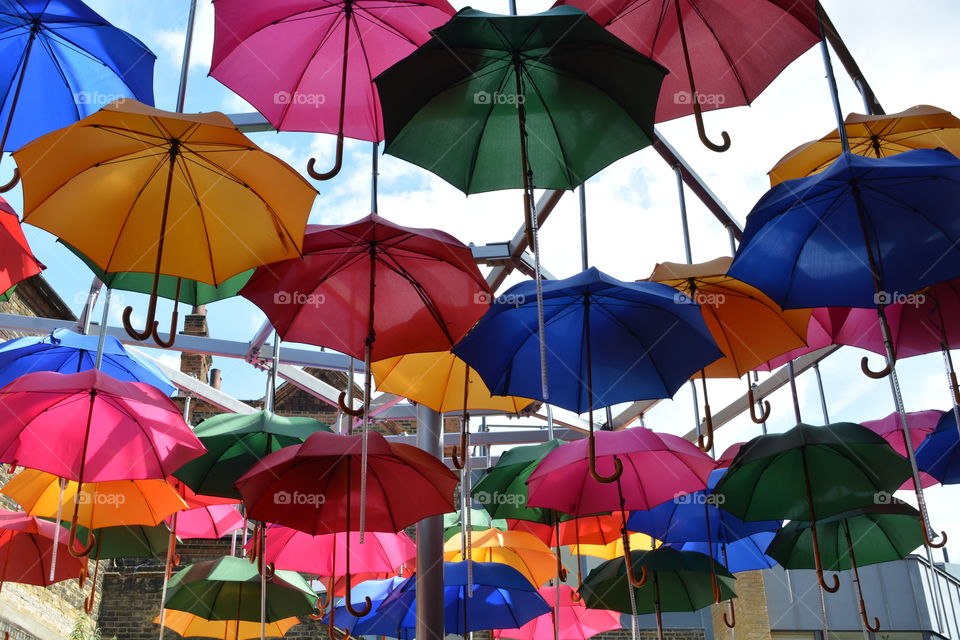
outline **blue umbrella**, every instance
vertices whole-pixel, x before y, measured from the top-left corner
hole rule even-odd
[[[551,612],[551,608],[535,587],[514,568],[501,563],[472,562],[472,597],[467,595],[468,575],[467,562],[444,562],[444,612],[446,633],[463,635],[465,625],[468,631],[491,629],[518,629],[534,618]],[[379,608],[380,615],[405,628],[416,627],[416,574],[399,586],[383,601]]]
[[[394,620],[379,614],[378,610],[383,601],[408,579],[394,577],[380,580],[368,580],[358,584],[350,592],[351,602],[364,602],[366,596],[372,601],[372,608],[368,614],[359,618],[352,615],[347,609],[344,598],[339,598],[334,607],[332,621],[329,614],[324,618],[324,622],[348,631],[355,636],[388,636],[404,640],[412,640],[416,627],[403,627]]]
[[[918,467],[944,484],[960,484],[960,440],[954,411],[947,411],[941,417],[935,430],[928,435],[916,450],[916,456]]]
[[[777,564],[775,560],[766,554],[766,550],[776,535],[776,531],[763,531],[729,542],[715,543],[697,542],[671,543],[667,545],[682,551],[693,551],[712,556],[714,560],[722,564],[732,573],[770,568]]]
[[[94,368],[99,337],[95,335],[81,335],[65,329],[57,329],[51,334],[44,336],[33,336],[16,339],[0,344],[0,388],[25,374],[37,371],[53,371],[63,373],[75,373]],[[158,388],[168,395],[174,392],[175,388],[164,374],[149,361],[127,352],[116,338],[108,335],[105,339],[103,359],[101,366],[102,371],[119,380],[147,383]]]
[[[0,0],[0,125],[3,129],[0,145],[1,151],[11,151],[48,132],[68,125],[93,113],[114,100],[131,97],[153,106],[153,71],[156,57],[142,42],[112,25],[80,0]]]

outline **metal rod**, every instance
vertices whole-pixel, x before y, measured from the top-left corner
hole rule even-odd
[[[579,200],[580,222],[581,258],[581,262],[582,270],[586,271],[589,267],[588,244],[586,208],[585,182],[578,189]]]
[[[791,392],[794,411],[797,424],[801,424],[802,420],[796,382],[796,378],[793,361],[790,361],[787,365],[788,368],[789,382]]]
[[[264,409],[273,413],[275,406],[276,380],[277,376],[277,369],[279,365],[280,339],[278,333],[274,330],[273,352],[271,363],[268,373],[267,386],[264,402]]]
[[[547,424],[548,440],[553,440],[555,437],[555,428],[553,416],[553,410],[551,404],[546,404]]]
[[[103,284],[96,276],[94,276],[77,325],[79,331],[84,335],[89,334],[92,317],[92,312],[99,297]]]
[[[509,0],[509,9],[510,15],[514,15],[513,16],[517,15],[517,4],[516,0]]]
[[[416,592],[416,632],[415,637],[419,640],[444,640],[444,614],[443,547],[442,516],[431,516],[416,523],[417,557]],[[440,460],[443,456],[443,449],[441,445],[442,423],[438,413],[423,405],[417,405],[417,446]]]
[[[106,332],[110,304],[111,300],[111,289],[107,288],[104,300],[99,331],[98,345],[95,360],[95,369],[99,370],[101,368],[107,331]]]
[[[823,416],[824,424],[829,424],[830,422],[822,378],[819,366],[816,362],[812,367],[814,371],[817,383]]]
[[[378,213],[378,176],[379,142],[372,142],[371,195],[371,213]]]
[[[825,70],[837,123],[841,144],[842,151],[846,153],[850,151],[849,143],[839,99],[839,94],[826,37],[826,31],[824,25],[823,11],[818,1],[817,6],[818,17],[821,36],[820,46]]]
[[[736,234],[733,227],[727,226],[726,229],[728,233],[730,252],[731,256],[735,256],[737,251],[737,243]]]
[[[198,0],[190,0],[189,9],[181,67],[176,106],[176,112],[183,112],[185,104],[185,99],[192,47],[197,1]]]
[[[674,166],[673,168],[677,180],[680,215],[685,253],[686,260],[687,264],[693,264],[692,251],[687,212],[683,176],[679,166]]]

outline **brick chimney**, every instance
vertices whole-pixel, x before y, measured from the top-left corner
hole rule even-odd
[[[210,371],[212,363],[212,356],[208,355],[183,352],[181,356],[180,371],[203,381],[209,380]],[[198,306],[193,308],[192,312],[185,317],[182,334],[206,337],[209,335],[208,330],[205,306]]]

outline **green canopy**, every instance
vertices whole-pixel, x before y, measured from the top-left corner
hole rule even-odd
[[[471,531],[483,531],[492,528],[507,530],[507,522],[503,519],[492,519],[488,513],[482,509],[470,509],[471,527]],[[444,542],[461,533],[462,525],[462,511],[458,511],[444,514],[443,518]]]
[[[565,515],[550,509],[526,507],[528,493],[527,480],[545,456],[562,444],[560,440],[553,439],[541,444],[514,447],[502,454],[497,462],[476,484],[471,493],[474,500],[480,503],[490,516],[497,519],[513,519],[552,524]]]
[[[16,289],[17,285],[13,285],[6,291],[0,294],[0,302],[4,302],[9,301],[12,295]]]
[[[320,431],[332,432],[329,427],[311,418],[280,416],[268,411],[261,411],[251,414],[222,414],[206,419],[195,428],[195,433],[207,449],[207,453],[189,462],[173,473],[198,494],[234,498],[242,497],[234,487],[234,482],[263,457],[281,448],[302,443],[313,433]]]
[[[169,543],[170,531],[166,524],[162,524],[155,526],[146,526],[142,525],[105,527],[94,530],[95,538],[95,544],[89,554],[91,558],[103,560],[107,559],[130,558],[144,558],[156,556],[165,552]],[[85,548],[87,540],[88,531],[85,527],[77,526],[77,539]],[[64,528],[69,529],[72,523],[65,520],[60,523]]]

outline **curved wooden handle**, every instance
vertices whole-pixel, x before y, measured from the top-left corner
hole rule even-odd
[[[351,601],[352,583],[352,579],[350,574],[346,573],[344,577],[345,581],[345,597],[344,599],[347,611],[355,617],[360,618],[369,614],[372,609],[372,599],[368,596],[364,596],[364,604],[362,609],[358,609],[354,607]],[[348,547],[347,554],[351,553]],[[332,617],[332,609],[331,611],[331,619]]]
[[[722,617],[724,623],[728,628],[733,629],[736,625],[736,617],[734,604],[732,599],[728,601],[728,609],[730,616],[728,620],[727,612],[724,612]]]
[[[882,369],[878,371],[871,370],[869,366],[869,362],[867,357],[862,357],[860,364],[862,372],[867,376],[873,379],[882,379],[890,374],[892,368],[890,364],[888,364]]]
[[[951,383],[951,392],[952,390],[954,404],[960,406],[960,387],[958,387],[958,381],[957,376],[955,372],[951,371],[949,374]]]
[[[335,632],[335,624],[334,620],[335,614],[335,608],[332,601],[328,620],[327,631],[329,640],[341,640],[337,638]],[[343,640],[350,640],[351,634],[349,630],[344,629],[344,636]],[[346,599],[349,607],[349,592]]]
[[[929,533],[925,524],[921,518],[920,524],[922,531],[925,545],[931,548],[938,549],[943,547],[947,544],[948,538],[947,534],[943,531],[940,532],[941,541],[936,543],[929,537]]]
[[[623,472],[623,464],[615,455],[613,458],[615,468],[612,476],[604,476],[600,475],[596,468],[596,448],[594,435],[591,433],[588,440],[588,462],[589,472],[595,481],[606,484],[617,481],[621,476]]]
[[[321,600],[318,594],[316,601],[315,607],[320,613],[311,613],[306,616],[313,620],[321,620],[325,617],[324,612],[323,614],[324,609],[321,605]],[[333,596],[331,590],[330,594],[331,600],[331,604]]]
[[[18,168],[15,168],[13,175],[10,181],[4,185],[0,186],[0,193],[5,193],[15,188],[20,181],[20,173]]]
[[[635,576],[633,568],[632,559],[629,554],[625,554],[626,573],[628,580],[633,587],[643,587],[646,583],[648,576],[648,571],[646,566],[641,566],[641,573],[639,579]]]
[[[162,348],[169,348],[173,346],[176,340],[176,332],[178,324],[178,312],[174,310],[171,317],[171,323],[168,341],[161,340],[158,331],[159,323],[155,321],[151,334],[155,343]]]
[[[714,603],[719,603],[721,600],[721,591],[716,576],[715,572],[711,574],[712,590],[714,599]]]
[[[817,575],[818,581],[821,587],[826,591],[830,593],[835,593],[839,588],[839,580],[837,574],[832,574],[833,582],[832,586],[827,585],[824,579],[824,573],[822,568],[817,568]]]
[[[729,134],[725,131],[721,131],[722,144],[718,145],[709,140],[706,133],[703,118],[702,110],[700,106],[696,89],[694,88],[691,93],[691,97],[698,135],[702,143],[708,148],[716,152],[725,152],[731,147],[731,140]]]
[[[706,428],[705,432],[699,435],[697,441],[698,448],[705,453],[709,452],[713,447],[713,429],[712,415],[709,404],[705,403],[704,407],[705,415],[705,424]]]
[[[756,412],[757,408],[753,389],[748,380],[748,389],[747,393],[748,397],[749,412],[751,420],[756,424],[762,424],[768,419],[769,419],[771,406],[769,402],[765,400],[762,401],[762,407],[761,412],[758,416]]]
[[[122,317],[124,327],[130,337],[140,341],[145,340],[153,335],[153,333],[156,329],[156,324],[153,320],[155,313],[155,299],[151,306],[153,313],[148,309],[148,318],[145,329],[141,331],[136,330],[132,325],[131,318],[133,311],[133,307],[129,306],[125,308]]]
[[[315,166],[316,162],[314,158],[309,159],[307,165],[307,172],[314,180],[323,181],[329,180],[336,176],[342,169],[343,159],[344,137],[343,133],[338,133],[337,140],[334,165],[330,171],[321,173],[316,171]]]
[[[363,408],[355,409],[347,406],[345,402],[346,396],[346,391],[341,391],[338,397],[338,405],[340,410],[347,415],[354,417],[362,417],[363,413]]]
[[[466,424],[461,426],[460,439],[460,446],[452,446],[451,458],[452,456],[452,463],[456,469],[461,470],[465,467],[467,459],[469,455],[468,448],[468,437]]]
[[[83,558],[89,555],[96,543],[96,537],[92,530],[87,529],[88,541],[86,546],[79,550],[74,547],[77,542],[77,529],[78,525],[75,518],[71,523],[70,531],[67,548],[70,555],[76,558]]]

